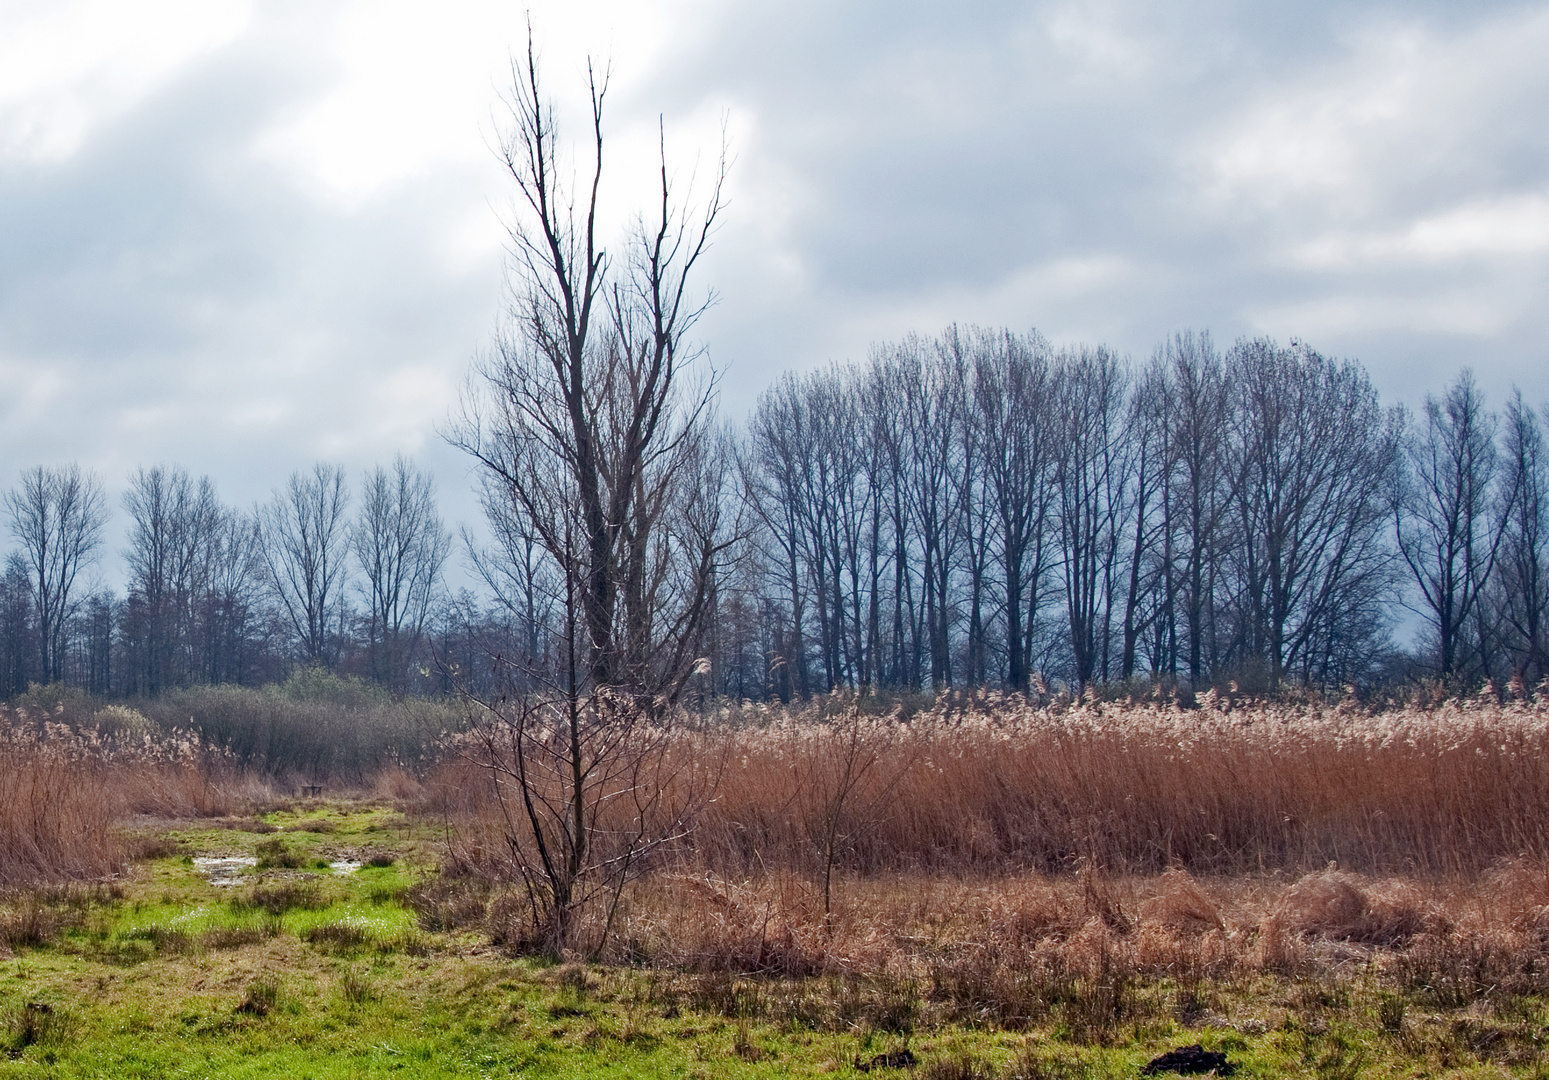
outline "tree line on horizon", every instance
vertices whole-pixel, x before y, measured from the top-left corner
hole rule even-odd
[[[692,611],[673,609],[673,563],[639,553],[645,584],[625,601],[683,622],[676,646],[694,654],[652,692],[788,700],[842,688],[1081,687],[1139,680],[1201,688],[1231,680],[1246,688],[1365,686],[1431,677],[1458,688],[1515,677],[1532,686],[1549,674],[1549,478],[1540,415],[1515,393],[1494,413],[1466,370],[1416,416],[1384,406],[1359,363],[1328,359],[1303,343],[1245,339],[1220,352],[1206,333],[1177,333],[1140,364],[1100,346],[1053,347],[1037,333],[955,327],[876,346],[867,361],[781,377],[761,395],[744,428],[681,443],[700,509]],[[562,541],[535,535],[541,506],[514,516],[501,483],[483,489],[492,541],[462,540],[483,592],[449,592],[442,572],[454,548],[428,475],[403,458],[365,473],[353,498],[342,469],[325,463],[294,474],[270,501],[248,512],[222,504],[213,482],[168,465],[136,469],[121,502],[130,519],[124,596],[85,588],[85,570],[101,556],[109,509],[100,480],[76,466],[30,468],[2,502],[12,546],[0,575],[0,695],[12,699],[36,683],[68,683],[105,697],[150,697],[185,685],[278,682],[299,666],[319,666],[405,693],[436,694],[499,682],[498,657],[523,656],[523,671],[560,670],[559,653],[583,616],[552,553]],[[1427,628],[1415,648],[1398,648],[1393,630],[1412,612]],[[627,613],[630,627],[651,625],[652,611]]]
[[[1037,677],[1076,687],[1139,679],[1201,687],[1233,681],[1259,691],[1289,683],[1330,688],[1431,677],[1456,688],[1517,677],[1534,686],[1548,674],[1549,464],[1543,457],[1541,418],[1515,391],[1497,416],[1466,369],[1417,416],[1383,405],[1360,363],[1326,358],[1304,343],[1245,338],[1221,353],[1206,333],[1177,333],[1140,364],[1096,346],[1053,347],[1035,332],[954,328],[875,347],[867,362],[782,378],[759,399],[741,447],[744,488],[758,524],[753,552],[761,645],[780,696],[869,684],[904,689],[970,685],[1026,690]],[[1426,627],[1415,648],[1398,648],[1392,635],[1410,613]]]

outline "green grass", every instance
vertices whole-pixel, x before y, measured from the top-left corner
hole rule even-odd
[[[54,928],[45,944],[0,951],[0,1077],[314,1077],[772,1077],[834,1073],[859,1076],[852,1063],[909,1047],[921,1079],[1131,1077],[1154,1055],[1188,1042],[1227,1052],[1242,1076],[1307,1078],[1544,1076],[1549,1065],[1545,1004],[1536,998],[1483,995],[1464,1008],[1440,1006],[1421,988],[1403,994],[1368,970],[1304,980],[1268,978],[1184,988],[1165,980],[1128,984],[1119,995],[1075,991],[1024,1030],[1008,1030],[957,1006],[952,1020],[926,983],[834,976],[796,981],[697,975],[642,969],[557,967],[504,955],[472,933],[434,933],[418,927],[402,896],[432,867],[433,836],[388,808],[337,803],[278,808],[262,816],[272,833],[196,826],[169,829],[180,853],[150,861],[120,886],[59,892],[42,898]],[[255,855],[278,838],[299,868],[250,869],[235,885],[216,887],[194,870],[192,855]],[[392,864],[337,874],[316,865],[371,853],[392,855]]]

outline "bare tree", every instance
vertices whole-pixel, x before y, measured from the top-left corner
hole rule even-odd
[[[906,490],[910,503],[910,516],[919,549],[923,636],[930,662],[930,686],[939,689],[953,682],[951,636],[958,611],[952,589],[954,572],[965,538],[963,489],[966,479],[958,430],[966,421],[968,373],[967,359],[948,336],[937,342],[908,337],[892,356],[891,373],[897,382],[906,452],[903,460],[910,472]]]
[[[746,452],[741,461],[743,490],[760,527],[756,539],[767,547],[767,564],[788,604],[789,621],[775,634],[768,663],[782,699],[809,693],[804,627],[808,595],[806,562],[806,498],[812,493],[810,459],[813,443],[807,432],[807,416],[801,381],[789,372],[760,395],[752,417]]]
[[[1127,453],[1130,493],[1124,545],[1127,552],[1127,568],[1123,585],[1122,647],[1118,675],[1125,680],[1135,675],[1142,637],[1172,611],[1169,577],[1172,532],[1166,511],[1173,477],[1168,411],[1171,401],[1165,364],[1154,362],[1140,376],[1129,399]],[[1161,649],[1153,657],[1153,672],[1160,671]]]
[[[1076,681],[1082,687],[1105,676],[1109,653],[1119,536],[1127,495],[1124,429],[1128,374],[1116,355],[1105,348],[1081,349],[1061,356],[1059,412],[1062,447],[1055,464],[1054,476],[1058,497],[1057,524]]]
[[[1290,671],[1311,671],[1323,651],[1352,648],[1360,652],[1369,642],[1349,639],[1346,631],[1370,625],[1354,617],[1385,600],[1391,558],[1382,537],[1396,436],[1364,371],[1354,364],[1332,362],[1299,342],[1286,348],[1264,338],[1238,342],[1229,359],[1229,379],[1236,394],[1232,447],[1233,499],[1241,537],[1232,554],[1245,656],[1264,664],[1269,685],[1278,687]]]
[[[41,674],[46,683],[63,680],[65,631],[80,602],[75,586],[81,571],[95,559],[108,515],[101,482],[95,475],[73,464],[54,468],[38,466],[24,472],[16,488],[3,496],[11,531],[20,546],[32,597]]]
[[[986,339],[977,355],[974,373],[974,418],[980,427],[991,512],[998,528],[999,552],[1003,574],[1008,686],[1024,693],[1029,687],[1032,627],[1045,574],[1053,487],[1048,481],[1055,446],[1047,343],[1035,332],[1024,339],[1008,332]]]
[[[693,301],[689,285],[721,208],[721,170],[700,213],[690,215],[674,200],[664,149],[654,217],[638,221],[622,271],[615,273],[595,233],[604,149],[602,118],[607,79],[591,78],[590,176],[576,193],[564,184],[552,106],[543,97],[531,41],[524,62],[514,66],[509,128],[501,145],[501,160],[515,187],[517,208],[509,229],[512,269],[510,320],[449,438],[474,457],[505,497],[501,511],[523,518],[562,573],[584,582],[580,608],[585,623],[585,677],[590,685],[624,687],[647,696],[675,692],[695,657],[658,671],[655,664],[676,650],[642,631],[680,623],[690,641],[703,631],[703,592],[725,537],[696,537],[697,550],[662,545],[673,535],[665,520],[695,501],[719,500],[719,494],[696,486],[711,417],[713,379],[695,376],[696,356],[686,338],[709,303]],[[643,603],[667,564],[698,567],[702,578],[683,595],[690,617],[658,619]]]
[[[677,827],[678,814],[662,814],[664,748],[654,726],[696,667],[718,567],[736,534],[723,517],[726,470],[712,426],[713,380],[686,338],[709,303],[692,297],[690,284],[720,210],[724,156],[701,210],[686,211],[672,190],[664,143],[652,216],[639,218],[618,264],[606,255],[596,231],[603,162],[605,77],[591,76],[587,173],[578,189],[569,188],[552,106],[544,98],[531,35],[525,57],[513,65],[508,127],[500,146],[501,160],[514,186],[508,326],[471,386],[449,440],[472,456],[484,477],[486,506],[498,535],[532,537],[552,571],[559,615],[558,665],[536,673],[514,656],[491,657],[506,677],[504,696],[470,699],[484,766],[511,809],[507,837],[514,866],[527,889],[541,947],[558,954],[572,950],[578,910],[590,899],[612,895],[644,852]]]
[[[197,673],[196,612],[210,585],[225,511],[216,497],[213,482],[206,476],[195,485],[182,468],[158,466],[135,471],[122,501],[132,520],[130,541],[124,555],[129,570],[131,622],[137,633],[137,681],[144,692],[153,696],[169,686],[185,683]]]
[[[361,570],[367,610],[367,646],[372,677],[378,682],[402,690],[408,661],[420,642],[437,583],[450,550],[450,537],[436,509],[434,480],[399,454],[390,473],[380,466],[368,474],[362,484],[360,512],[351,534],[351,546]]]
[[[39,658],[39,650],[34,632],[32,591],[29,585],[29,571],[25,561],[19,553],[13,552],[7,558],[0,579],[0,698],[8,699],[26,691]]]
[[[251,664],[260,651],[259,633],[268,568],[264,555],[263,537],[259,517],[230,508],[223,508],[212,537],[210,570],[196,616],[198,624],[198,660],[201,678],[208,683],[246,682],[252,676]]]
[[[1549,676],[1549,454],[1545,453],[1540,415],[1523,402],[1520,391],[1515,391],[1506,405],[1502,481],[1499,488],[1503,526],[1494,606],[1504,621],[1514,675],[1532,686]]]
[[[1421,595],[1424,610],[1437,636],[1439,673],[1451,681],[1470,668],[1479,675],[1484,641],[1469,641],[1468,634],[1499,552],[1501,533],[1493,520],[1493,482],[1496,465],[1495,418],[1488,412],[1470,371],[1463,371],[1441,400],[1427,395],[1423,422],[1405,433],[1394,508],[1398,548]]]
[[[1172,474],[1167,509],[1170,539],[1176,541],[1176,554],[1169,553],[1166,565],[1168,598],[1181,603],[1189,682],[1199,688],[1218,660],[1218,648],[1215,639],[1215,601],[1220,564],[1232,542],[1227,534],[1231,486],[1228,445],[1234,427],[1233,410],[1237,403],[1230,390],[1223,366],[1208,333],[1175,335],[1166,345],[1169,439]]]
[[[308,472],[292,472],[286,487],[259,511],[263,541],[262,549],[270,582],[294,635],[303,662],[331,667],[336,662],[345,619],[344,588],[349,541],[346,514],[349,496],[342,468],[319,462]]]

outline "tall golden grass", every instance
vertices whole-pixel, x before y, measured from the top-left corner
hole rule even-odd
[[[913,871],[966,875],[1072,871],[1080,860],[1113,873],[1154,872],[1177,866],[1196,874],[1315,870],[1334,862],[1351,869],[1435,876],[1480,873],[1502,858],[1549,855],[1549,699],[1474,699],[1374,712],[1352,701],[1334,704],[1239,702],[1211,694],[1194,710],[1160,702],[1031,704],[992,696],[940,704],[907,719],[838,713],[826,702],[801,708],[749,707],[679,729],[672,753],[722,763],[715,797],[672,855],[676,862],[734,876],[773,871],[811,873],[830,867],[854,873]],[[488,785],[466,764],[452,759],[432,777],[432,792],[455,821],[464,851],[499,850],[505,822],[493,811]]]
[[[0,707],[0,887],[99,879],[123,870],[127,846],[116,828],[137,814],[179,817],[229,813],[254,794],[253,780],[232,766],[228,756],[212,749],[185,731],[162,735],[133,711],[110,705],[94,727],[74,727],[47,713],[36,715]]]
[[[1355,703],[1261,703],[1210,694],[1193,710],[1162,702],[1029,702],[991,696],[947,701],[907,718],[866,716],[833,700],[796,708],[749,706],[681,723],[668,752],[718,771],[715,793],[692,830],[638,873],[610,930],[595,912],[585,937],[605,956],[706,972],[901,978],[928,999],[1009,1021],[1045,1015],[1057,1000],[1112,1011],[1098,991],[1130,977],[1164,976],[1185,982],[1262,972],[1318,974],[1351,960],[1378,963],[1397,983],[1463,1003],[1494,988],[1542,989],[1549,955],[1549,701],[1474,699],[1374,711]],[[448,874],[419,898],[428,926],[480,925],[495,942],[520,946],[526,909],[504,861],[513,822],[497,813],[487,773],[452,754],[428,778],[429,805],[451,826]]]

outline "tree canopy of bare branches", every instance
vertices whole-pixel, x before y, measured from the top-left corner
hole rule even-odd
[[[344,620],[344,583],[349,545],[347,511],[349,496],[342,468],[319,462],[308,472],[292,472],[284,490],[276,493],[260,512],[264,555],[271,585],[293,632],[303,663],[331,666],[336,657]]]
[[[97,554],[108,514],[100,480],[75,464],[59,467],[40,466],[25,470],[17,486],[3,497],[10,529],[18,544],[31,595],[41,672],[45,682],[59,682],[64,676],[64,647],[67,624],[79,605],[78,576]]]
[[[362,591],[366,604],[366,637],[373,679],[401,691],[405,683],[407,663],[422,636],[440,576],[451,549],[451,539],[436,509],[434,480],[399,454],[390,472],[380,466],[368,473],[362,484],[360,512],[349,537],[362,577]]]

